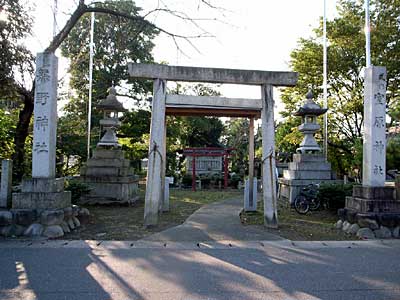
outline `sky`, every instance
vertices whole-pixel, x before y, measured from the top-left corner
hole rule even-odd
[[[210,0],[211,3],[221,9],[210,8],[199,0],[137,0],[136,4],[144,9],[144,13],[159,7],[165,7],[182,12],[194,18],[205,19],[196,22],[214,37],[192,39],[196,49],[184,41],[178,41],[180,52],[176,47],[172,39],[165,35],[160,35],[155,41],[154,57],[157,62],[167,62],[172,65],[262,70],[271,71],[290,71],[289,63],[290,53],[296,46],[299,38],[310,36],[323,14],[323,8],[324,0],[246,0]],[[34,36],[26,42],[34,52],[39,52],[47,46],[53,34],[53,25],[52,8],[54,0],[30,1],[36,5],[35,15]],[[159,12],[150,14],[149,19],[157,25],[174,33],[191,35],[198,33],[198,29],[169,14]],[[220,89],[223,95],[227,97],[250,98],[260,98],[260,92],[258,87],[224,85]],[[57,30],[61,29],[71,12],[76,6],[77,0],[58,0]],[[327,0],[327,15],[329,20],[335,16],[336,0]],[[69,62],[61,58],[59,68],[60,72],[59,77],[64,77]],[[282,109],[278,94],[276,97],[278,110]]]

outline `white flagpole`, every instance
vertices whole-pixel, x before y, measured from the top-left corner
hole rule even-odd
[[[58,0],[54,0],[53,11],[53,37],[55,37],[57,32],[57,22],[56,18],[58,10]]]
[[[370,1],[369,0],[365,0],[365,25],[366,45],[366,66],[367,68],[371,66],[371,56],[370,43],[370,13],[369,6]]]
[[[94,45],[93,38],[94,40],[94,27],[95,15],[93,11],[91,14],[91,20],[90,39],[90,43],[89,48],[90,46],[89,61],[89,88],[88,109],[88,116],[87,147],[87,158],[89,158],[90,154],[91,129],[91,125],[92,105],[92,89],[93,67]]]
[[[326,17],[327,19],[326,12],[326,0],[324,0],[324,4],[323,25],[323,90],[324,104],[324,108],[328,108],[327,82],[327,38]],[[324,138],[324,148],[323,146],[325,159],[327,160],[328,150],[328,113],[327,111],[324,115],[324,128],[323,132]]]

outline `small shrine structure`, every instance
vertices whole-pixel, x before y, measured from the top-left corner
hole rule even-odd
[[[327,109],[323,108],[313,101],[313,95],[310,90],[306,96],[306,100],[294,115],[298,116],[302,118],[302,123],[297,129],[305,136],[296,151],[299,153],[293,154],[293,162],[288,163],[288,169],[283,171],[283,178],[279,178],[280,188],[280,199],[288,201],[291,205],[302,188],[312,183],[340,183],[341,181],[335,179],[336,175],[332,172],[331,165],[325,158],[321,151],[320,147],[315,139],[314,134],[321,128],[317,121],[317,117],[327,112]]]
[[[222,173],[222,165],[223,163],[224,185],[225,190],[228,186],[228,171],[229,157],[234,148],[204,147],[197,148],[187,148],[183,150],[183,154],[187,157],[187,170],[192,173],[192,190],[195,191],[196,189],[196,174],[218,173]],[[208,158],[213,158],[211,159],[206,160]]]

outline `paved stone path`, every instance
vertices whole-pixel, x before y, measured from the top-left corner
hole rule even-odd
[[[205,241],[215,241],[228,240],[235,241],[263,240],[282,240],[282,238],[274,234],[269,233],[261,226],[243,226],[240,221],[239,214],[243,207],[243,198],[236,198],[210,204],[203,207],[198,210],[187,219],[183,224],[152,235],[143,239],[149,241],[194,241],[198,242]]]

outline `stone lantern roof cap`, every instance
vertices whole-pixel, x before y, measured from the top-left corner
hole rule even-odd
[[[313,101],[313,95],[311,91],[309,90],[306,96],[306,100],[302,106],[293,114],[296,116],[300,116],[311,115],[318,116],[324,114],[327,110],[327,108],[323,108],[319,105]]]
[[[104,110],[109,110],[121,112],[126,111],[126,110],[123,106],[117,99],[116,95],[116,91],[115,87],[110,87],[108,90],[108,97],[107,95],[106,99],[102,99],[97,106],[97,108]]]

